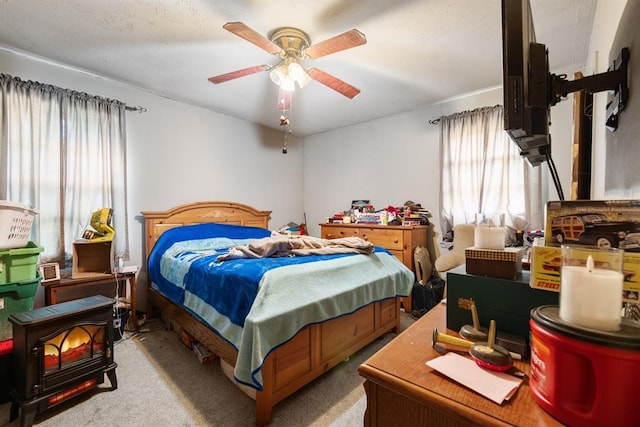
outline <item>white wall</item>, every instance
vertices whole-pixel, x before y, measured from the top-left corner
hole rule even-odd
[[[610,51],[622,13],[628,0],[608,0],[598,2],[591,34],[589,54],[584,74],[588,75],[605,72],[611,64],[608,60]],[[591,198],[595,200],[605,198],[605,170],[607,166],[606,161],[606,140],[605,115],[607,99],[606,92],[594,94],[593,113],[593,152]]]
[[[459,112],[487,106],[502,104],[502,88],[495,88],[449,101],[377,120],[305,138],[304,203],[310,234],[319,235],[319,224],[336,212],[349,209],[351,200],[363,198],[369,199],[377,209],[390,205],[398,206],[409,200],[419,203],[431,212],[439,235],[439,180],[439,126],[429,124],[429,120]],[[553,157],[565,190],[570,189],[571,171],[572,100],[568,99],[553,107],[552,112]],[[549,195],[551,199],[557,199],[555,188],[550,181]],[[548,175],[547,167],[543,166],[543,176]]]
[[[0,49],[0,72],[27,80],[32,80],[123,101],[131,106],[144,106],[148,111],[144,113],[128,112],[127,117],[127,167],[129,194],[128,206],[131,258],[127,264],[142,266],[144,259],[142,211],[167,209],[179,204],[208,200],[220,200],[241,202],[262,210],[272,210],[270,228],[277,228],[291,221],[301,222],[303,217],[303,145],[295,138],[288,138],[288,155],[281,154],[283,138],[282,133],[234,118],[180,102],[173,101],[133,87]],[[143,270],[138,283],[145,283],[146,275]],[[138,300],[144,308],[144,295]]]

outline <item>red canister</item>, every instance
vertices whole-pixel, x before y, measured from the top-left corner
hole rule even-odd
[[[559,317],[559,306],[542,306],[532,310],[530,322],[531,334],[531,362],[530,389],[535,401],[547,412],[565,424],[579,426],[637,426],[640,422],[637,412],[638,398],[637,394],[640,383],[640,327],[635,323],[624,318],[619,331],[607,332],[570,325]]]

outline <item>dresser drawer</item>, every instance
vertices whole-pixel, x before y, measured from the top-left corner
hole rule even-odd
[[[404,251],[396,250],[389,250],[390,253],[404,263],[405,252]]]
[[[352,227],[332,227],[328,229],[322,228],[321,233],[321,238],[328,239],[332,239],[348,237],[360,237],[359,229]]]
[[[403,234],[402,231],[392,229],[376,228],[378,229],[370,228],[361,228],[359,231],[359,237],[377,246],[383,247],[392,251],[396,250],[400,251],[404,250]]]

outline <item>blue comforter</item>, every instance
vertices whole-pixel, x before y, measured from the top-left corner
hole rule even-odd
[[[234,374],[237,380],[260,390],[262,381],[260,371],[264,359],[270,352],[290,339],[304,326],[350,313],[372,302],[409,293],[413,284],[413,273],[384,249],[378,247],[373,255],[355,255],[351,254],[251,259],[233,259],[218,263],[217,257],[227,253],[232,246],[248,244],[252,240],[268,237],[272,232],[260,228],[211,223],[180,227],[165,231],[158,240],[150,255],[148,269],[150,278],[157,289],[171,300],[189,310],[239,351]]]

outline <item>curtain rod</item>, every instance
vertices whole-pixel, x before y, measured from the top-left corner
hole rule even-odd
[[[132,107],[127,105],[121,101],[113,99],[110,99],[95,95],[92,95],[85,92],[80,92],[75,90],[62,88],[54,85],[42,83],[37,81],[29,80],[25,81],[18,77],[15,77],[8,74],[0,73],[0,81],[7,80],[13,80],[19,84],[24,85],[36,86],[42,89],[52,92],[60,92],[69,93],[75,96],[90,98],[102,101],[110,102],[114,101],[124,106],[126,111],[137,111],[140,113],[146,112],[148,110],[142,106]]]
[[[451,118],[465,114],[473,113],[484,109],[490,109],[498,107],[502,107],[502,104],[497,104],[493,106],[491,106],[479,107],[475,109],[471,110],[467,110],[449,115],[447,116],[442,116],[438,118],[429,120],[428,123],[432,125],[438,125],[441,120],[441,118]]]
[[[140,113],[148,112],[146,111],[148,110],[144,107],[139,106],[135,107],[130,107],[132,106],[125,105],[125,110],[130,111],[136,111]]]

